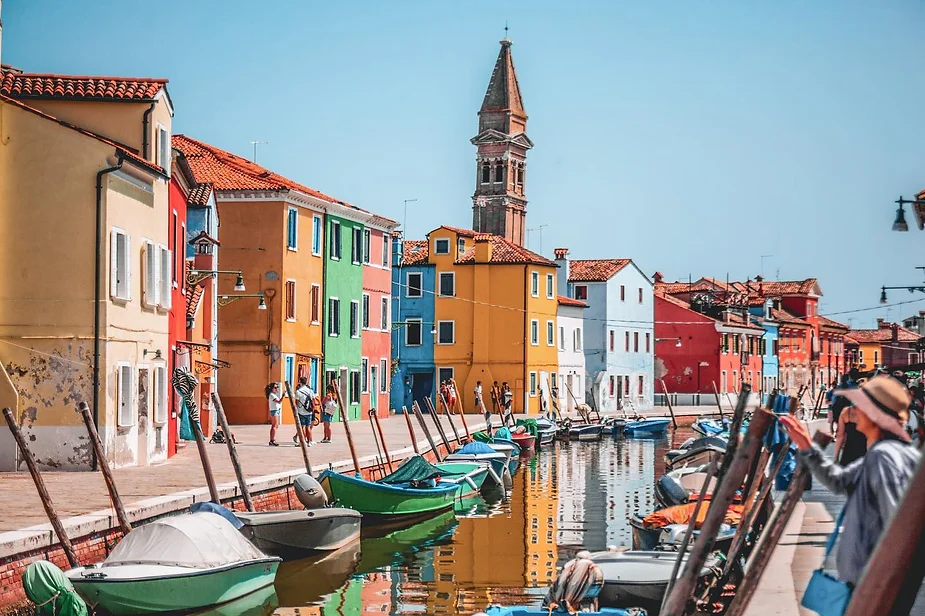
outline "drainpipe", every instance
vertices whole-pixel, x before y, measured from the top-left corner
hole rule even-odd
[[[149,117],[155,107],[156,103],[152,102],[150,107],[147,109],[143,115],[143,125],[142,148],[143,156],[147,161],[149,156],[149,132],[148,128],[149,124]]]
[[[329,214],[326,207],[322,212],[322,257],[321,290],[319,293],[319,317],[322,329],[321,336],[322,343],[321,354],[321,358],[319,358],[318,391],[326,391],[327,384],[325,366],[328,341],[327,330],[325,326],[325,319],[327,303],[325,300],[329,292],[327,288],[326,272],[329,255]]]
[[[523,354],[524,370],[524,386],[527,399],[529,403],[529,371],[527,359],[530,332],[528,329],[526,334]],[[529,327],[530,323],[528,309],[528,288],[530,284],[528,277],[528,265],[524,265],[524,288],[523,299],[525,327]],[[525,414],[529,410],[525,408],[524,410]]]
[[[93,413],[94,425],[99,428],[99,424],[100,350],[101,304],[101,273],[102,257],[101,253],[103,244],[102,213],[102,184],[104,176],[120,169],[124,163],[122,152],[116,151],[118,161],[116,165],[102,170],[97,173],[96,184],[96,216],[95,221],[96,227],[95,250],[94,311],[94,355],[92,384],[93,388]],[[97,471],[98,462],[95,449],[92,458],[92,470]]]

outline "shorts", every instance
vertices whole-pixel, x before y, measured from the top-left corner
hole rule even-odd
[[[329,423],[333,421],[333,415],[326,412],[322,412],[321,417],[322,422],[325,423]]]
[[[482,402],[481,398],[477,396],[475,398],[475,406],[481,406]]]
[[[298,416],[300,425],[304,427],[310,427],[312,424],[313,414],[301,414],[301,412]]]
[[[282,412],[281,409],[279,410],[270,410],[270,416],[281,417]]]

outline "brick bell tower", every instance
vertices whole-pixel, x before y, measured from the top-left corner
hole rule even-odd
[[[524,245],[527,200],[525,195],[526,153],[534,145],[525,134],[527,119],[511,54],[512,41],[506,37],[500,42],[501,48],[479,114],[479,133],[470,142],[477,147],[476,186],[473,198],[473,230],[502,236],[520,246]]]

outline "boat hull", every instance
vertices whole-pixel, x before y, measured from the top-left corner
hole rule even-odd
[[[452,508],[459,489],[458,485],[445,485],[432,488],[415,488],[396,486],[372,482],[327,470],[320,475],[321,484],[330,497],[341,506],[354,509],[371,518],[387,518],[416,517],[439,512]]]
[[[554,428],[549,430],[540,431],[539,436],[540,446],[552,444],[555,441],[557,430]]]
[[[512,435],[512,439],[520,448],[522,454],[534,449],[536,442],[536,437],[531,435]]]
[[[498,452],[494,454],[460,454],[456,453],[448,455],[443,462],[482,463],[488,463],[492,469],[492,473],[488,473],[488,480],[492,483],[498,485],[503,485],[503,478],[505,473],[510,473],[509,466],[509,458],[503,453]]]
[[[68,571],[67,575],[78,593],[89,605],[103,609],[114,616],[171,612],[186,612],[218,605],[233,601],[273,584],[280,561],[275,557],[209,569],[196,569],[159,565],[122,565],[110,567],[79,568]],[[105,578],[85,578],[82,573],[105,574]]]
[[[451,482],[460,486],[457,497],[461,499],[478,493],[482,488],[489,474],[487,464],[455,462],[445,463],[436,463],[435,466],[447,473],[446,475],[441,477],[441,483],[447,483]]]
[[[629,435],[653,435],[665,433],[669,427],[670,419],[648,419],[644,420],[636,421],[626,423],[623,429],[624,434]]]
[[[280,555],[288,555],[301,552],[306,553],[337,550],[360,537],[362,515],[358,511],[338,507],[310,510],[274,512],[241,513],[235,514],[244,525],[240,531],[262,551]]]
[[[599,424],[585,424],[587,425],[572,426],[569,430],[568,435],[569,439],[583,441],[591,441],[598,440],[601,438],[603,430],[603,426]]]

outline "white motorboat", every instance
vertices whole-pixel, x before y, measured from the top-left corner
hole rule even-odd
[[[221,516],[203,512],[165,518],[137,527],[127,534],[102,563],[68,570],[66,574],[81,597],[94,609],[99,608],[115,616],[192,611],[230,602],[273,584],[281,558],[264,555]]]
[[[514,450],[513,446],[498,444],[491,445],[476,441],[467,444],[455,452],[446,456],[443,462],[471,462],[488,464],[490,469],[488,475],[497,485],[503,485],[503,479],[505,475],[510,473],[508,466],[511,459],[511,455]]]

